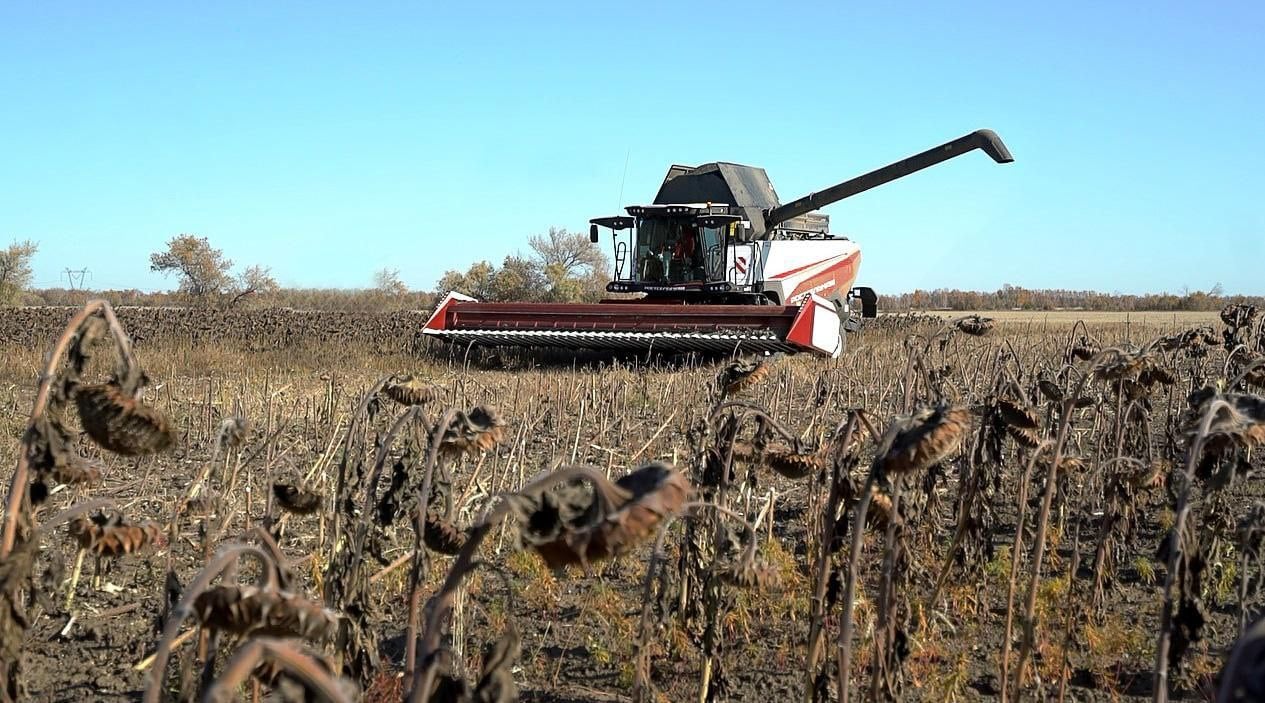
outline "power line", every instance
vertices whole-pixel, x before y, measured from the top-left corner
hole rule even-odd
[[[87,267],[80,269],[74,269],[66,268],[63,272],[63,277],[67,280],[70,290],[83,290],[85,276],[91,279],[91,271]]]

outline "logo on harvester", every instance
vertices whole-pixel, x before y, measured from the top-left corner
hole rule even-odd
[[[735,260],[735,267],[738,273],[742,274],[746,274],[746,269],[747,261],[746,257],[738,256]]]

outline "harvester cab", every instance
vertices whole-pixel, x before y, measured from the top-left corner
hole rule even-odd
[[[847,238],[829,233],[829,217],[817,209],[979,148],[1000,164],[1013,160],[1000,138],[990,130],[980,130],[881,168],[782,205],[763,168],[723,162],[670,168],[652,204],[627,206],[626,214],[590,220],[590,241],[599,242],[603,228],[610,231],[614,247],[614,275],[606,290],[616,296],[595,304],[482,303],[455,292],[445,297],[426,324],[425,332],[451,341],[490,346],[551,346],[596,349],[735,352],[805,351],[836,357],[842,349],[844,333],[858,327],[856,302],[863,318],[877,315],[876,295],[870,288],[854,286],[861,258],[860,246]]]

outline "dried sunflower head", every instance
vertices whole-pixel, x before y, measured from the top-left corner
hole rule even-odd
[[[854,426],[846,448],[843,444],[846,432],[845,428],[841,427],[838,434],[828,438],[828,443],[825,450],[830,456],[850,455],[859,450],[870,438],[870,431],[865,423],[857,422]]]
[[[1229,304],[1222,309],[1220,313],[1220,317],[1225,324],[1230,327],[1236,328],[1244,326],[1253,321],[1256,316],[1258,311],[1255,305],[1245,304]]]
[[[687,479],[674,468],[661,462],[651,462],[616,480],[612,493],[618,497],[617,503],[606,509],[595,494],[586,507],[575,505],[569,508],[570,519],[560,511],[557,502],[540,501],[532,512],[524,517],[529,528],[534,525],[545,528],[536,531],[536,536],[526,535],[531,545],[552,569],[572,564],[585,564],[625,554],[652,535],[664,519],[680,510],[693,491]]]
[[[464,454],[473,455],[490,450],[505,439],[504,422],[493,408],[478,405],[468,413],[460,411],[445,432],[441,441],[442,450],[449,455]]]
[[[871,494],[871,501],[866,516],[866,524],[877,529],[884,529],[894,518],[893,502],[890,496],[876,489]]]
[[[786,478],[797,480],[820,472],[825,466],[825,458],[817,453],[799,452],[790,447],[774,447],[765,453],[765,460],[769,467]]]
[[[955,321],[955,326],[959,331],[972,336],[983,336],[989,333],[994,327],[994,322],[992,318],[982,317],[978,315],[972,315]]]
[[[48,473],[58,482],[70,485],[80,485],[89,486],[99,484],[103,476],[100,464],[88,460],[76,454],[59,455]]]
[[[1214,346],[1219,343],[1211,327],[1203,326],[1188,329],[1158,338],[1146,347],[1167,351],[1186,350],[1188,351],[1206,346]]]
[[[405,406],[422,405],[432,401],[438,394],[438,388],[422,379],[408,374],[398,374],[390,378],[383,387],[382,392],[393,401]]]
[[[1237,366],[1236,373],[1241,374],[1245,383],[1256,388],[1260,388],[1265,389],[1265,355],[1259,354],[1255,354],[1246,358],[1242,358]]]
[[[1157,365],[1157,358],[1153,353],[1145,351],[1132,352],[1119,349],[1109,349],[1105,358],[1101,359],[1094,370],[1095,376],[1100,379],[1115,381],[1126,379],[1137,379],[1142,373],[1155,369]]]
[[[1049,400],[1053,402],[1058,402],[1063,400],[1064,394],[1061,388],[1054,382],[1047,379],[1042,379],[1038,381],[1037,387],[1040,393]]]
[[[1167,468],[1164,462],[1157,459],[1147,466],[1139,468],[1129,475],[1128,482],[1131,487],[1138,490],[1148,490],[1163,486],[1167,479]]]
[[[274,496],[281,507],[287,511],[302,515],[314,514],[322,505],[322,496],[303,485],[297,485],[289,483],[276,482],[272,487]]]
[[[234,415],[221,422],[218,438],[221,446],[228,448],[234,448],[243,444],[250,429],[250,423],[246,418],[240,415]]]
[[[875,461],[875,466],[882,474],[893,475],[920,472],[948,458],[956,452],[969,429],[971,413],[969,408],[938,406],[933,408],[925,408],[909,416],[897,418],[888,428]]]
[[[174,429],[167,417],[156,409],[145,405],[124,393],[119,385],[112,383],[79,386],[75,391],[74,397],[84,429],[95,442],[108,450],[127,456],[145,455],[165,451],[173,446],[175,441]]]
[[[774,566],[756,558],[749,559],[740,559],[723,570],[719,574],[721,581],[733,587],[763,591],[775,589],[780,585],[780,574]]]
[[[138,524],[129,524],[119,515],[109,516],[99,513],[90,517],[82,516],[69,523],[69,532],[81,548],[101,557],[115,557],[134,553],[149,546],[163,546],[166,542],[164,532],[159,524],[149,521]]]
[[[1040,419],[1036,412],[1024,402],[1015,399],[1002,397],[995,402],[996,409],[999,415],[1008,426],[1030,430],[1037,430],[1040,426]]]
[[[427,548],[437,553],[448,555],[456,555],[465,544],[467,537],[465,533],[448,520],[428,513],[425,520],[423,541]]]
[[[325,641],[337,632],[340,615],[294,593],[255,586],[217,585],[198,595],[194,602],[194,614],[200,624],[209,629],[241,635],[296,637],[314,641]]]
[[[1143,368],[1139,375],[1138,382],[1145,387],[1149,387],[1156,384],[1167,385],[1173,385],[1177,380],[1174,372],[1167,368],[1158,364],[1154,364]]]
[[[748,463],[756,461],[760,455],[760,451],[750,442],[742,440],[736,440],[732,446],[732,457],[735,462],[744,462]]]
[[[1100,346],[1096,343],[1082,335],[1077,342],[1070,348],[1070,355],[1076,359],[1083,360],[1089,360],[1102,350]]]
[[[733,395],[741,392],[755,385],[770,374],[770,366],[764,360],[757,358],[737,359],[726,364],[721,370],[717,379],[719,387],[723,390],[726,395]]]
[[[1040,446],[1041,436],[1039,430],[1023,427],[1019,427],[1007,424],[1006,429],[1007,433],[1020,445],[1029,449],[1035,449]]]
[[[1249,510],[1240,521],[1236,531],[1237,543],[1241,551],[1250,557],[1257,558],[1261,555],[1262,549],[1265,545],[1265,502],[1257,501]]]
[[[1239,393],[1205,395],[1203,400],[1190,416],[1184,432],[1191,442],[1199,431],[1202,420],[1212,402],[1220,400],[1228,404],[1217,409],[1213,415],[1205,442],[1206,450],[1216,453],[1235,445],[1247,448],[1265,445],[1265,399],[1258,396]]]

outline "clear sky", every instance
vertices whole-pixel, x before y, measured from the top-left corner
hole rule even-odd
[[[428,289],[442,272],[482,258],[497,262],[551,225],[584,231],[588,219],[652,197],[668,164],[725,160],[764,166],[784,201],[982,127],[994,128],[1007,142],[1017,162],[999,167],[977,152],[826,208],[834,230],[860,242],[865,257],[859,282],[887,292],[946,287],[992,290],[1004,284],[1127,292],[1205,290],[1220,281],[1229,293],[1265,294],[1265,4],[1258,2],[896,4],[863,2],[570,3],[50,2],[0,4],[0,241],[36,240],[36,285],[63,285],[62,269],[88,267],[93,287],[163,289],[175,284],[148,271],[148,255],[180,232],[205,236],[238,263],[270,265],[282,285],[363,287],[378,267],[398,267],[406,284]]]

